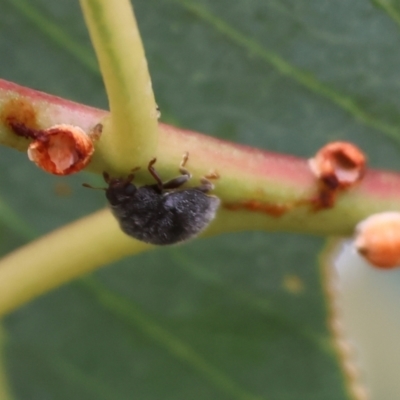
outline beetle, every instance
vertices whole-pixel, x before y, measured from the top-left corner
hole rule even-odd
[[[111,211],[118,221],[123,232],[136,239],[155,245],[168,245],[185,241],[196,236],[205,229],[214,218],[220,203],[219,197],[207,194],[215,188],[207,177],[202,178],[199,186],[185,188],[181,187],[191,179],[192,175],[185,167],[189,156],[186,152],[179,167],[180,176],[167,181],[163,182],[154,167],[157,158],[152,159],[148,165],[148,171],[157,183],[143,186],[137,186],[133,184],[134,174],[139,168],[135,168],[126,178],[112,178],[104,171],[103,176],[108,187],[104,189]]]

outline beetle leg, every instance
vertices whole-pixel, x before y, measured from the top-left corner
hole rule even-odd
[[[205,177],[203,178],[201,178],[201,185],[197,187],[196,188],[201,191],[205,193],[206,193],[213,190],[214,188],[214,184],[209,180]]]
[[[159,189],[161,192],[163,189],[163,183],[160,177],[153,166],[156,162],[156,160],[158,159],[154,158],[149,162],[148,166],[148,170],[153,177],[156,181]]]
[[[190,172],[185,168],[185,164],[186,164],[188,160],[189,154],[188,152],[185,152],[179,167],[179,171],[183,174],[179,176],[168,181],[163,183],[163,189],[173,189],[178,188],[191,179],[192,176]]]
[[[185,167],[185,166],[189,158],[189,153],[187,152],[185,152],[183,156],[182,160],[179,167],[179,170],[182,175],[186,175],[189,176],[189,180],[192,176],[191,174]]]
[[[201,181],[201,185],[196,188],[206,193],[213,190],[214,188],[214,184],[209,180],[215,180],[220,178],[219,172],[213,171],[207,175],[202,178],[201,177],[200,183]]]
[[[168,181],[163,183],[163,189],[174,189],[178,188],[188,181],[191,177],[190,175],[181,175],[181,176],[174,178]]]

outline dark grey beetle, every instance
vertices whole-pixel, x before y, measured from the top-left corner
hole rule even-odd
[[[132,182],[134,178],[134,173],[125,178],[112,178],[106,173],[102,173],[108,186],[105,190],[112,212],[118,221],[122,230],[129,235],[144,242],[157,245],[167,245],[185,241],[194,237],[204,230],[213,219],[220,203],[219,198],[207,194],[215,187],[208,179],[202,178],[200,186],[189,188],[181,188],[181,186],[193,177],[188,170],[184,168],[188,158],[188,153],[185,153],[179,170],[182,175],[163,183],[154,167],[156,159],[151,160],[148,165],[148,170],[155,180],[155,184],[137,187]]]

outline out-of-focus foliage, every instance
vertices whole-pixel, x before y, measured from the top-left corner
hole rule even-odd
[[[320,238],[249,231],[161,249],[108,266],[91,277],[63,287],[31,303],[6,318],[7,345],[5,361],[16,400],[67,399],[192,399],[236,399],[339,400],[348,398],[327,329],[327,317],[316,257],[324,241]],[[200,0],[176,1],[137,0],[134,5],[146,49],[156,95],[164,121],[257,147],[308,157],[328,141],[340,139],[353,141],[366,151],[373,166],[398,169],[400,88],[400,32],[395,8],[385,9],[365,0],[295,0],[273,1],[251,0]],[[0,16],[0,77],[47,92],[106,109],[107,100],[77,1],[61,2],[46,0],[3,0]],[[2,147],[0,158],[0,248],[3,254],[28,240],[104,206],[102,193],[83,189],[79,183],[92,179],[86,174],[65,178],[51,177],[35,168],[24,155]]]

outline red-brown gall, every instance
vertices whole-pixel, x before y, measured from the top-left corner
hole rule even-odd
[[[363,152],[356,146],[347,142],[332,142],[320,149],[313,158],[309,160],[310,169],[317,178],[333,189],[339,188],[345,188],[353,185],[363,178],[365,171],[366,158]]]
[[[308,163],[311,171],[318,180],[319,185],[318,190],[318,198],[315,202],[315,208],[317,209],[333,207],[335,203],[338,192],[348,189],[358,183],[364,177],[366,165],[366,158],[363,152],[356,146],[347,142],[332,142],[320,149],[313,158],[309,159]]]
[[[94,151],[92,137],[83,131],[80,127],[64,124],[56,125],[44,130],[33,129],[18,123],[12,123],[11,126],[15,134],[32,140],[28,148],[28,157],[32,161],[39,167],[47,172],[57,175],[66,175],[78,172],[84,168],[89,162]],[[93,130],[93,136],[96,138],[101,132],[101,125],[97,125]]]

